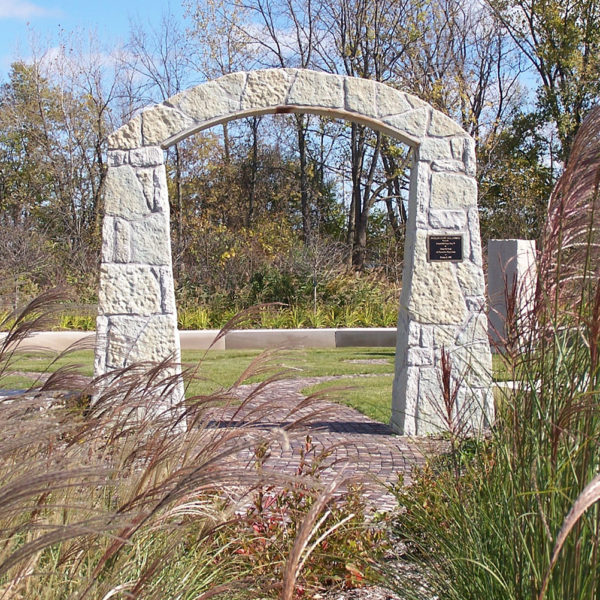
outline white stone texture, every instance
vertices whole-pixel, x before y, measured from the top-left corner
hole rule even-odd
[[[233,118],[241,109],[242,98],[246,83],[246,72],[230,74],[180,93],[170,99],[168,104],[178,109],[199,124],[230,116]]]
[[[477,162],[475,148],[475,143],[473,139],[469,137],[464,139],[464,146],[462,160],[465,166],[465,170],[466,174],[475,177],[476,172],[476,168]]]
[[[432,173],[431,208],[442,208],[447,209],[468,208],[476,206],[477,194],[477,185],[475,179],[464,175],[441,172]]]
[[[96,336],[94,360],[94,372],[96,376],[105,374],[107,372],[106,361],[108,342],[107,331],[108,333],[108,317],[99,314],[96,318]]]
[[[458,282],[463,296],[472,296],[483,295],[485,292],[485,285],[483,273],[481,267],[467,259],[455,264],[455,268]]]
[[[157,362],[173,356],[176,361],[179,357],[179,343],[173,315],[156,315],[144,318],[121,315],[108,317],[108,342],[106,364],[111,368],[120,368],[135,363],[145,361],[153,361]]]
[[[460,231],[465,231],[467,227],[467,215],[464,210],[442,209],[431,209],[429,212],[429,226],[434,229],[446,230],[452,232],[457,230]]]
[[[102,264],[100,274],[99,307],[100,314],[109,315],[119,314],[132,315],[148,315],[161,313],[161,292],[159,280],[159,274],[157,270],[144,265]]]
[[[129,161],[132,166],[137,167],[153,167],[163,165],[165,161],[164,152],[162,148],[158,146],[146,146],[148,147],[133,149],[129,151]]]
[[[107,141],[109,149],[128,150],[134,148],[142,147],[141,117],[138,115],[114,132],[108,137]]]
[[[127,219],[148,213],[148,208],[141,185],[136,176],[134,169],[128,165],[117,167],[110,167],[107,171],[104,192],[105,214],[112,216],[119,216]]]
[[[344,80],[345,92],[345,106],[346,110],[366,116],[376,118],[377,114],[375,82],[360,78],[347,78]]]
[[[114,262],[119,263],[125,263],[130,262],[131,254],[131,227],[129,223],[123,219],[115,218],[114,221]]]
[[[536,246],[534,240],[529,240],[509,239],[511,240],[488,240],[488,291],[490,303],[489,319],[490,335],[495,344],[502,345],[506,337],[507,302],[514,303],[518,327],[528,322],[533,307],[537,275],[536,258]]]
[[[431,113],[431,108],[420,108],[398,115],[394,115],[383,117],[383,122],[397,130],[406,134],[414,139],[419,140],[424,137],[427,129],[428,120]]]
[[[429,136],[438,137],[448,137],[458,135],[464,135],[465,133],[463,129],[454,121],[439,111],[435,110],[434,109],[427,133]]]
[[[176,314],[176,310],[174,290],[174,283],[171,264],[167,267],[160,268],[159,279],[161,294],[161,306],[163,314]]]
[[[392,399],[392,413],[390,425],[394,430],[403,435],[415,435],[420,416],[419,405],[421,401],[421,397],[419,387],[420,368],[407,366],[399,361],[401,357],[397,351],[396,370],[393,387],[394,391]]]
[[[169,216],[169,210],[168,187],[165,168],[163,166],[154,169],[152,178],[153,194],[153,205],[152,212],[162,212]]]
[[[155,209],[155,197],[154,174],[154,168],[140,168],[142,167],[136,169],[135,174],[139,181],[146,204],[146,214],[153,212],[157,212]]]
[[[429,220],[428,216],[431,203],[431,180],[432,174],[428,161],[414,161],[411,171],[411,180],[409,192],[409,223],[414,218],[414,227],[411,223],[407,227],[407,234],[409,229],[412,231],[428,228]]]
[[[408,366],[428,366],[432,365],[434,360],[433,351],[433,347],[427,348],[416,347],[414,348],[407,348],[407,357],[406,361]]]
[[[123,165],[129,163],[129,154],[127,151],[119,150],[109,150],[107,153],[107,165],[110,167],[115,167]]]
[[[477,207],[476,206],[469,208],[467,215],[468,228],[470,240],[470,259],[476,266],[481,267],[483,266],[483,261],[481,245],[481,240],[479,224],[479,216]]]
[[[131,222],[132,254],[131,262],[142,263],[149,265],[171,265],[170,238],[169,224],[168,224],[165,213],[154,213],[141,219],[137,220]]]
[[[344,79],[340,76],[305,70],[297,70],[295,79],[290,90],[287,101],[287,105],[294,105],[312,107],[317,107],[327,109],[338,109],[344,107]]]
[[[451,159],[453,160],[433,160],[431,163],[431,168],[433,172],[438,172],[459,173],[457,174],[465,173],[465,165],[460,161]]]
[[[375,87],[377,115],[376,116],[380,118],[392,115],[398,115],[404,113],[413,109],[413,107],[409,102],[406,94],[383,84],[377,83]]]
[[[449,140],[428,137],[423,139],[419,147],[419,154],[420,160],[430,161],[451,160],[453,159],[451,144]]]
[[[142,114],[142,129],[143,141],[145,145],[158,145],[172,137],[194,126],[195,121],[178,110],[161,104],[146,109]]]
[[[412,318],[420,323],[457,324],[464,322],[466,314],[466,307],[463,295],[459,286],[453,263],[449,262],[427,262],[426,233],[417,231],[414,254],[414,262],[406,306]],[[403,282],[403,299],[405,285]]]
[[[453,326],[437,324],[433,326],[434,344],[434,349],[449,348],[455,345],[457,335],[459,330],[459,326]]]
[[[244,92],[241,106],[243,110],[256,109],[263,109],[270,106],[280,106],[285,104],[293,78],[294,71],[288,71],[284,69],[270,69],[261,71],[252,71],[248,73],[245,91]]]

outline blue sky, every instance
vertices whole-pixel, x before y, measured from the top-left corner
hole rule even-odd
[[[40,48],[49,48],[56,45],[59,32],[61,28],[66,32],[82,30],[95,30],[105,46],[117,45],[126,39],[131,19],[147,24],[159,25],[162,14],[169,10],[175,15],[183,17],[183,9],[179,0],[175,0],[169,3],[163,0],[0,0],[0,80],[5,78],[11,63],[15,58],[26,58],[30,56],[29,43],[32,31],[39,38]]]

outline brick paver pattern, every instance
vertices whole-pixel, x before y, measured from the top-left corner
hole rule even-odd
[[[332,381],[332,388],[339,377],[316,377],[310,378],[282,380],[264,385],[241,385],[234,392],[241,399],[250,398],[241,407],[233,406],[219,412],[219,416],[208,427],[229,428],[233,427],[250,428],[275,437],[264,465],[280,473],[292,476],[297,473],[301,459],[301,451],[309,435],[314,448],[313,453],[326,452],[323,469],[320,473],[320,482],[327,484],[337,478],[345,481],[340,490],[350,483],[361,482],[366,503],[373,509],[388,510],[397,505],[389,487],[398,483],[398,474],[403,475],[405,484],[409,482],[415,466],[423,465],[428,454],[439,450],[440,442],[430,438],[410,438],[396,435],[388,425],[375,421],[351,408],[319,397],[306,398],[300,390],[324,381]],[[241,455],[249,461],[253,460],[253,450],[250,445]]]

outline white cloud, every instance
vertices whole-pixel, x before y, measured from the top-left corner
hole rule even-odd
[[[13,19],[26,20],[38,17],[43,17],[56,16],[59,11],[45,8],[25,0],[0,0],[0,19]]]

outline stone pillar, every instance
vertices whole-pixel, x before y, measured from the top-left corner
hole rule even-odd
[[[97,376],[139,361],[161,361],[170,356],[179,363],[180,353],[175,304],[170,243],[168,194],[163,152],[161,148],[151,146],[126,150],[112,150],[108,152],[108,169],[105,184],[105,209],[101,263],[95,370]],[[183,384],[175,396],[183,397]]]
[[[513,317],[517,319],[516,324],[522,327],[527,323],[534,301],[537,275],[536,258],[536,247],[535,240],[507,239],[509,240],[488,240],[488,292],[490,307],[488,316],[490,337],[495,346],[502,347],[506,338],[507,300],[511,306],[510,311],[514,311]]]
[[[403,435],[421,435],[448,430],[442,391],[441,355],[444,350],[450,356],[452,377],[451,390],[457,390],[452,416],[474,432],[479,431],[493,421],[493,399],[491,389],[491,363],[485,309],[485,294],[479,224],[476,201],[477,187],[474,177],[473,140],[464,137],[456,140],[454,151],[461,161],[441,161],[429,158],[426,148],[417,148],[412,166],[403,283],[399,310],[396,363],[392,408],[392,427]],[[431,260],[428,254],[428,238],[432,235],[460,237],[463,256],[459,259]]]

